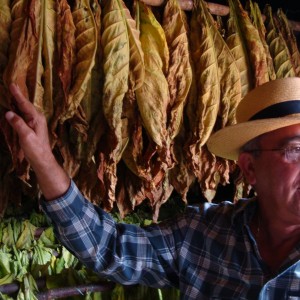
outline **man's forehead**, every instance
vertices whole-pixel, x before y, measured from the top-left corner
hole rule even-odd
[[[277,145],[283,145],[287,144],[291,142],[295,142],[299,141],[300,143],[300,124],[295,124],[297,125],[286,126],[264,134],[261,137],[261,141],[275,141],[279,144]]]

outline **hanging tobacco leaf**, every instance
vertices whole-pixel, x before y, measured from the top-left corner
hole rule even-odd
[[[184,126],[182,126],[180,132],[175,138],[173,151],[177,162],[173,168],[169,170],[169,178],[171,185],[175,188],[176,192],[180,194],[183,201],[187,204],[187,194],[192,184],[195,180],[195,176],[188,167],[188,165],[186,157],[185,152],[182,146],[185,142],[187,134]]]
[[[0,104],[8,109],[7,96],[5,96],[6,92],[3,80],[3,74],[5,69],[8,62],[8,51],[10,43],[10,34],[12,19],[11,17],[10,2],[9,0],[1,0],[0,3],[1,10],[0,11]]]
[[[164,32],[161,26],[156,19],[151,10],[151,9],[141,2],[137,2],[140,10],[140,17],[139,21],[140,25],[140,37],[142,48],[144,53],[145,71],[145,77],[143,85],[138,89],[136,90],[136,94],[138,105],[142,118],[144,126],[151,137],[151,138],[159,148],[165,148],[167,139],[166,122],[166,112],[170,97],[169,95],[168,86],[165,75],[167,73],[169,62],[169,54],[166,40]]]
[[[52,119],[54,105],[53,100],[53,88],[54,84],[53,79],[53,69],[55,53],[56,31],[56,2],[52,0],[44,0],[42,8],[42,15],[41,24],[42,22],[41,38],[43,42],[42,46],[43,68],[43,72],[42,77],[43,83],[41,83],[44,89],[43,100],[43,110],[46,117],[49,121],[51,117]]]
[[[273,59],[274,67],[276,75],[276,78],[280,78],[291,77],[295,76],[295,72],[292,64],[290,54],[287,46],[285,41],[282,36],[282,35],[277,29],[274,22],[273,16],[272,9],[270,5],[266,5],[264,11],[266,17],[266,21],[265,21],[267,33],[266,36],[266,40],[269,46],[270,52]]]
[[[243,42],[246,46],[247,50],[249,54],[249,61],[252,68],[252,73],[253,87],[255,87],[269,81],[269,77],[267,60],[265,51],[259,35],[258,31],[251,21],[247,13],[242,6],[239,0],[229,0],[229,4],[232,8],[230,13],[235,15],[234,17],[237,21],[238,31],[242,33]]]
[[[185,13],[180,8],[177,0],[171,0],[167,2],[164,10],[163,21],[162,25],[164,30],[169,50],[170,59],[167,79],[170,95],[170,101],[167,108],[168,119],[167,122],[167,128],[171,139],[173,140],[178,133],[183,119],[183,111],[191,85],[192,77],[192,72],[190,62],[190,56],[187,31],[187,22]]]
[[[235,114],[236,108],[240,101],[242,95],[240,73],[235,60],[230,49],[221,35],[218,29],[212,26],[211,28],[214,39],[214,45],[217,58],[219,76],[220,80],[220,106],[217,121],[214,130],[218,130],[226,126],[235,124],[236,122]],[[205,184],[204,189],[210,189],[214,190],[218,187],[219,182],[224,185],[229,183],[230,162],[221,158],[217,158],[216,166],[217,170],[209,173],[203,178],[204,182],[209,182],[209,185]],[[211,14],[207,10],[206,12],[208,21],[212,24],[215,24]],[[213,169],[208,166],[208,171]]]
[[[73,67],[75,62],[75,27],[70,7],[66,0],[58,0],[56,3],[56,53],[57,57],[54,63],[53,70],[54,74],[58,75],[53,77],[54,114],[50,123],[50,129],[52,140],[52,145],[54,146],[58,137],[56,132],[59,120],[66,110],[68,96],[72,82]]]
[[[102,41],[103,48],[104,70],[105,78],[103,92],[103,110],[109,129],[106,135],[106,142],[105,149],[101,150],[103,153],[99,160],[98,176],[100,180],[103,192],[101,192],[106,200],[105,205],[106,209],[110,210],[115,200],[115,189],[117,181],[117,164],[121,157],[123,149],[122,128],[122,122],[123,100],[128,89],[130,55],[130,44],[128,34],[127,19],[132,17],[122,1],[116,0],[110,0],[105,3],[102,24],[103,28]]]
[[[247,9],[251,12],[249,12],[249,15],[254,25],[257,29],[259,33],[260,38],[265,50],[267,60],[269,77],[270,80],[275,80],[276,76],[272,57],[270,53],[269,47],[266,41],[266,30],[262,14],[260,9],[258,3],[257,3],[250,0],[248,2],[249,8]]]
[[[169,65],[169,53],[164,32],[161,26],[155,18],[150,8],[142,3],[136,2],[137,20],[141,34],[140,39],[144,56],[145,72],[145,76],[143,85],[135,91],[136,98],[138,106],[134,111],[136,116],[131,137],[128,147],[124,153],[123,158],[129,168],[148,184],[155,188],[163,179],[166,171],[172,164],[169,150],[170,146],[166,128],[167,124],[167,106],[170,101],[167,81],[165,76]],[[135,113],[141,112],[139,116]],[[155,201],[159,202],[161,200],[157,199]]]
[[[71,87],[67,96],[67,104],[66,111],[61,115],[60,120],[61,123],[75,114],[77,108],[80,104],[86,92],[87,85],[91,77],[91,71],[93,66],[94,66],[97,47],[97,34],[95,20],[90,6],[90,2],[86,0],[81,1],[74,1],[74,6],[71,7],[74,24],[76,29],[75,33],[76,51],[76,60],[74,68],[74,74]]]
[[[74,179],[84,196],[95,204],[100,204],[102,200],[99,191],[100,190],[98,177],[97,176],[97,162],[93,159],[97,157],[97,152],[98,144],[107,129],[103,113],[102,102],[102,94],[104,77],[103,70],[103,51],[101,43],[101,7],[97,0],[90,1],[97,29],[97,50],[95,58],[95,64],[91,73],[91,79],[89,82],[86,95],[83,100],[82,104],[89,126],[87,134],[87,140],[84,144],[81,154],[81,160],[80,169],[77,176]]]
[[[29,1],[17,1],[12,4],[12,14],[11,41],[9,49],[9,54],[8,63],[4,72],[4,82],[7,87],[12,83],[17,84],[24,95],[30,99],[43,112],[42,99],[43,87],[39,84],[42,76],[41,61],[41,57],[40,53],[41,47],[40,33],[41,11],[41,5],[39,1],[27,0]],[[9,146],[12,152],[13,164],[20,179],[26,183],[29,179],[29,164],[24,158],[24,154],[15,141],[7,136],[11,135],[7,132],[5,134],[10,145]],[[11,106],[11,99],[8,99],[9,106]]]
[[[230,9],[229,16],[227,22],[226,39],[225,37],[226,42],[234,57],[238,68],[240,73],[241,87],[242,90],[241,95],[243,97],[252,89],[253,83],[252,74],[250,65],[249,60],[249,55],[245,43],[244,43],[242,33],[238,24],[238,20],[237,16],[234,12],[234,6],[231,0],[229,3],[229,11]]]
[[[218,113],[220,104],[220,79],[218,71],[218,63],[214,45],[214,34],[215,26],[208,21],[206,13],[207,9],[206,4],[199,0],[193,11],[190,25],[191,29],[190,34],[191,54],[194,64],[196,83],[195,81],[197,95],[188,102],[187,107],[187,116],[189,120],[189,127],[190,135],[185,145],[188,157],[188,162],[192,171],[200,182],[203,175],[201,168],[202,163],[201,154],[201,149],[207,141],[214,128]],[[193,95],[195,95],[195,90],[193,90]]]
[[[293,31],[290,25],[286,15],[281,8],[277,10],[277,15],[279,23],[279,25],[277,29],[281,32],[283,37],[286,42],[291,58],[292,63],[294,67],[295,73],[296,76],[300,76],[300,55],[298,50],[297,41]]]

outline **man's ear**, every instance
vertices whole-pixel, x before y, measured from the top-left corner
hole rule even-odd
[[[251,186],[255,186],[256,182],[256,179],[254,167],[254,159],[255,159],[251,153],[244,152],[240,154],[238,160],[238,165],[247,181]]]

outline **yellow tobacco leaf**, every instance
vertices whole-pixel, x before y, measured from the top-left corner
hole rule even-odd
[[[34,12],[30,15],[32,23],[33,15],[36,26],[36,32],[37,40],[32,49],[32,58],[30,66],[28,69],[27,78],[27,85],[29,92],[30,98],[36,107],[37,107],[49,118],[52,111],[52,107],[50,108],[51,112],[49,112],[47,107],[44,106],[43,95],[44,97],[44,88],[42,83],[42,79],[44,71],[43,60],[42,56],[43,42],[43,34],[44,10],[45,2],[40,0],[39,5],[36,9],[33,5],[32,9]]]
[[[226,42],[232,53],[235,59],[238,68],[240,73],[241,84],[242,92],[242,97],[246,95],[253,86],[253,81],[251,77],[252,74],[247,49],[242,37],[238,25],[238,21],[236,15],[233,11],[234,8],[231,1],[229,2],[230,6],[229,7],[230,11],[229,16],[227,21]]]
[[[269,46],[270,52],[273,59],[276,76],[276,78],[292,77],[296,75],[292,64],[290,54],[288,48],[284,39],[282,36],[281,32],[278,31],[274,22],[272,9],[270,5],[266,5],[264,12],[266,16],[266,28],[267,32],[266,36],[266,40]]]
[[[282,9],[278,9],[277,14],[277,15],[279,22],[279,26],[278,30],[282,33],[283,37],[287,44],[290,53],[292,64],[293,64],[296,76],[300,76],[300,56],[295,35],[291,27],[290,28],[289,22],[285,13],[284,13]]]
[[[103,55],[104,82],[103,93],[103,112],[108,125],[109,129],[106,133],[107,142],[100,157],[100,166],[98,169],[98,176],[102,185],[103,192],[108,203],[106,205],[107,209],[112,208],[112,204],[115,200],[115,188],[117,180],[116,172],[117,164],[121,158],[123,149],[122,130],[122,116],[124,97],[128,89],[130,57],[130,47],[127,22],[126,18],[130,18],[130,14],[125,12],[127,9],[121,0],[110,0],[105,3],[103,11],[103,16],[102,25],[103,31],[102,35]]]
[[[44,66],[43,83],[44,91],[43,102],[43,106],[46,117],[50,119],[52,117],[53,111],[53,68],[54,58],[55,44],[56,18],[55,1],[51,0],[42,0],[42,23],[43,45],[43,50],[42,50]]]
[[[190,56],[187,31],[187,26],[185,13],[180,8],[177,0],[169,0],[165,7],[163,19],[163,27],[168,45],[170,56],[170,63],[167,78],[170,94],[170,102],[168,105],[168,131],[171,139],[174,139],[178,133],[183,119],[183,110],[186,102],[192,79],[192,72],[190,62]]]
[[[191,54],[194,63],[195,81],[195,85],[197,93],[196,97],[192,97],[187,106],[187,116],[189,120],[190,135],[185,146],[187,150],[188,162],[190,168],[199,181],[201,180],[203,175],[202,162],[202,150],[214,128],[219,110],[220,106],[220,97],[221,93],[220,88],[220,75],[218,69],[218,60],[214,43],[215,33],[216,28],[207,16],[208,10],[203,0],[199,0],[193,11],[190,24],[191,28],[190,32]],[[192,90],[194,96],[194,87]]]
[[[249,58],[250,64],[252,68],[252,78],[254,83],[254,87],[262,84],[269,81],[269,77],[267,61],[266,54],[257,29],[256,28],[251,21],[247,13],[242,6],[239,0],[229,0],[229,4],[232,6],[231,13],[235,14],[235,18],[239,21],[237,23],[240,32],[249,54]]]
[[[141,34],[140,38],[144,54],[145,70],[145,77],[143,85],[138,89],[136,91],[137,102],[143,120],[143,124],[151,138],[160,148],[166,143],[166,111],[169,100],[169,93],[167,81],[165,75],[168,69],[169,57],[168,49],[164,31],[152,12],[151,9],[141,2],[137,2],[140,10],[140,30]]]
[[[220,94],[219,123],[217,129],[224,127],[227,125],[231,125],[235,123],[235,111],[237,106],[241,99],[241,85],[240,74],[238,69],[234,58],[231,51],[222,36],[218,29],[214,25],[214,21],[211,14],[206,10],[205,10],[207,21],[211,24],[210,29],[211,33],[214,43],[215,54],[217,58],[218,72],[218,76],[220,80]]]
[[[80,1],[76,0],[72,8],[72,15],[76,29],[75,33],[76,43],[76,60],[73,81],[68,95],[67,96],[67,109],[61,117],[61,122],[63,122],[74,115],[78,106],[79,106],[85,94],[89,80],[90,80],[92,67],[94,66],[97,47],[97,33],[95,21],[89,1],[85,0]]]
[[[126,7],[122,1],[122,3],[124,6],[124,11],[126,18],[126,22],[127,26],[129,43],[130,47],[130,68],[131,88],[133,91],[141,87],[144,81],[145,72],[144,59],[144,55],[141,44],[140,39],[140,32],[135,20],[131,16],[129,11]]]
[[[192,15],[191,24],[190,40],[191,44],[191,53],[195,68],[195,74],[198,97],[196,106],[188,111],[195,110],[197,115],[195,120],[194,113],[188,113],[191,125],[190,125],[194,135],[192,143],[196,143],[200,146],[204,145],[212,132],[218,114],[220,101],[220,80],[218,70],[218,65],[217,58],[214,47],[214,37],[212,33],[214,25],[208,22],[206,12],[205,14],[206,7],[202,0],[200,0]],[[189,107],[193,104],[190,102]]]
[[[269,79],[272,80],[276,79],[275,69],[274,68],[273,59],[270,53],[269,47],[266,41],[266,30],[263,18],[261,11],[257,2],[254,2],[250,0],[248,3],[249,3],[250,8],[250,17],[254,25],[257,29],[259,33],[260,38],[265,50],[267,61],[268,67]]]

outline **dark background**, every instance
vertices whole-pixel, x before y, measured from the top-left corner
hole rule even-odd
[[[258,3],[260,7],[260,8],[263,12],[263,10],[266,4],[270,4],[274,11],[275,10],[279,8],[282,8],[285,14],[287,15],[288,19],[295,21],[299,21],[300,23],[300,0],[268,0],[270,1],[262,0],[253,0],[253,1]],[[209,0],[208,2],[216,3],[226,5],[229,3],[225,0]],[[240,0],[244,7],[246,1]]]

